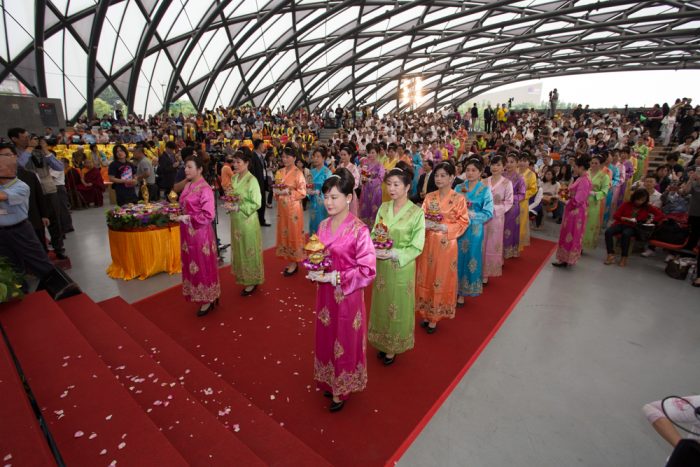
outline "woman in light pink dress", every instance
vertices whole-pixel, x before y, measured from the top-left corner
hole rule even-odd
[[[349,210],[353,215],[358,216],[358,207],[357,190],[360,186],[360,173],[358,167],[351,161],[352,157],[352,147],[348,146],[343,146],[340,150],[340,162],[337,168],[345,168],[351,173],[355,181],[352,199]]]
[[[362,391],[367,383],[366,348],[367,332],[364,288],[371,284],[376,274],[376,255],[368,227],[349,211],[355,184],[352,175],[345,169],[341,168],[323,184],[324,203],[329,216],[319,226],[318,237],[325,246],[332,264],[325,272],[309,272],[308,278],[318,283],[316,311],[317,317],[315,343],[314,375],[317,385],[331,401],[330,412],[340,411],[351,393]]]
[[[489,277],[498,277],[502,275],[502,268],[504,263],[503,248],[505,217],[505,213],[510,210],[513,205],[513,186],[511,181],[502,175],[504,170],[503,156],[492,156],[490,163],[492,176],[486,180],[486,184],[491,190],[494,203],[494,215],[485,225],[484,259],[483,268],[483,284],[487,283]]]
[[[196,315],[204,316],[218,304],[220,293],[220,286],[218,272],[218,252],[212,224],[215,217],[215,203],[213,190],[202,176],[202,163],[200,158],[191,157],[186,160],[185,175],[188,182],[185,186],[180,196],[180,204],[183,212],[177,219],[180,223],[181,253],[183,293],[187,300],[195,303],[202,304]]]
[[[592,183],[589,177],[590,159],[585,156],[577,158],[573,173],[579,177],[569,187],[569,198],[565,207],[556,256],[557,261],[551,264],[556,267],[565,267],[575,264],[581,255],[583,238],[586,222],[588,203],[588,198],[592,189]]]

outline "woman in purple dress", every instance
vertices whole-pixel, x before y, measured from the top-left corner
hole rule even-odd
[[[565,207],[556,256],[557,261],[551,264],[556,267],[565,267],[575,264],[581,255],[583,235],[585,229],[589,196],[592,189],[592,183],[587,172],[590,166],[590,159],[585,156],[577,158],[573,174],[579,177],[569,187],[569,198]]]
[[[503,240],[503,255],[505,259],[519,257],[520,223],[520,201],[524,200],[526,195],[526,184],[524,179],[518,170],[518,157],[514,152],[507,155],[504,177],[511,182],[513,189],[512,207],[505,213],[504,221]]]
[[[202,176],[202,163],[200,158],[190,157],[186,159],[185,174],[187,182],[180,196],[180,202],[182,213],[177,219],[180,224],[182,276],[183,284],[183,294],[187,300],[201,305],[196,316],[205,316],[219,302],[220,288],[218,272],[217,247],[212,225],[215,215],[215,203],[213,190]]]
[[[367,156],[361,160],[360,169],[362,184],[360,199],[359,216],[362,221],[368,226],[373,227],[378,210],[382,203],[382,186],[385,170],[382,164],[377,158],[377,148],[373,145],[367,145]]]
[[[340,411],[351,393],[362,391],[367,383],[366,348],[367,330],[363,289],[371,284],[376,274],[376,255],[368,227],[349,211],[354,189],[354,180],[349,171],[341,168],[323,183],[324,204],[329,216],[319,226],[318,237],[325,246],[331,262],[330,270],[322,272],[310,272],[306,277],[320,284],[317,290],[314,378],[326,397],[331,398],[330,412]]]

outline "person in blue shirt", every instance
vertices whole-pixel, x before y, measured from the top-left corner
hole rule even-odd
[[[40,279],[48,276],[54,268],[28,220],[30,190],[29,186],[17,178],[17,172],[18,160],[16,151],[12,145],[2,143],[0,147],[0,256],[6,257],[15,269],[22,274],[27,268]]]

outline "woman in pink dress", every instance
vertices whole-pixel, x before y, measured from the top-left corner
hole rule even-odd
[[[551,265],[564,268],[570,265],[574,265],[581,256],[583,235],[585,229],[589,196],[592,189],[592,183],[588,175],[588,170],[590,166],[590,159],[584,155],[576,159],[574,174],[579,177],[569,187],[569,198],[565,207],[556,256],[557,261]]]
[[[498,277],[502,275],[502,267],[504,263],[503,248],[505,217],[505,213],[509,211],[513,205],[513,186],[511,181],[502,175],[504,170],[504,161],[502,156],[495,155],[491,159],[490,164],[492,176],[486,180],[486,184],[491,190],[494,203],[494,215],[485,225],[484,257],[483,270],[483,284],[487,283],[489,277]]]
[[[368,227],[348,210],[354,196],[355,181],[348,170],[340,168],[323,183],[324,204],[329,216],[319,226],[318,237],[326,247],[331,263],[329,270],[322,272],[310,272],[306,277],[320,284],[317,290],[314,378],[326,397],[331,398],[330,412],[340,411],[351,393],[362,391],[367,384],[366,350],[367,328],[363,289],[371,284],[376,274],[376,255]]]
[[[182,276],[183,284],[183,294],[187,300],[202,305],[196,315],[203,316],[210,312],[219,301],[220,287],[218,272],[217,248],[212,223],[215,217],[215,203],[213,190],[202,176],[202,163],[200,158],[190,157],[186,159],[185,175],[188,182],[185,186],[180,196],[180,204],[183,214],[177,217],[180,224]]]

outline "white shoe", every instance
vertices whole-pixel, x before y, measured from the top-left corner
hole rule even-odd
[[[655,251],[648,248],[640,254],[644,257],[649,257],[654,256],[656,252]]]
[[[667,263],[671,261],[675,258],[675,255],[671,254],[668,254],[664,261]]]

